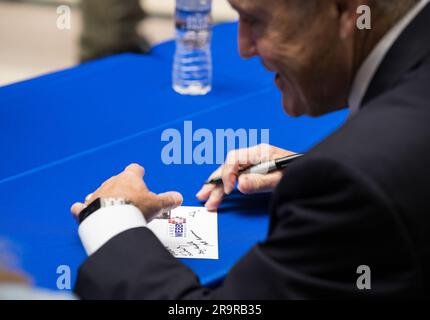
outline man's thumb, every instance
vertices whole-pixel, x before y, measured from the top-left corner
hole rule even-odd
[[[162,193],[157,195],[160,205],[160,210],[171,210],[178,207],[182,204],[183,200],[183,198],[181,194],[177,192],[165,192],[167,193]]]

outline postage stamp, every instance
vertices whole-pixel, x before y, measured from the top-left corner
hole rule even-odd
[[[186,218],[178,217],[173,217],[168,220],[168,229],[169,235],[170,237],[179,238],[186,238],[187,226]]]

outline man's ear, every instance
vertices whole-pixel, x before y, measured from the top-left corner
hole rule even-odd
[[[343,40],[350,38],[354,35],[357,27],[357,23],[359,16],[356,10],[362,5],[369,5],[370,0],[335,0],[339,22],[339,37]]]

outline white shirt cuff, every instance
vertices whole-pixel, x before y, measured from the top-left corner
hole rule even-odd
[[[145,227],[147,223],[143,215],[139,209],[132,205],[121,205],[119,206],[115,206],[102,208],[93,213],[80,224],[78,232],[83,245],[88,255],[92,254],[102,247],[106,243],[117,235],[127,230],[139,227]]]

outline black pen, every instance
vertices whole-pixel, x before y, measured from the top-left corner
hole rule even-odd
[[[289,164],[295,160],[303,156],[305,154],[296,154],[273,160],[259,164],[243,170],[239,171],[239,175],[246,174],[266,174],[274,171],[283,169]],[[206,182],[205,184],[222,184],[222,178],[217,178]]]

